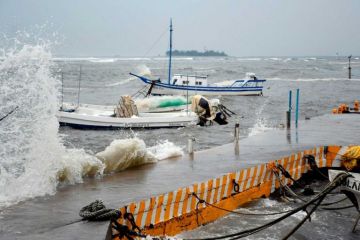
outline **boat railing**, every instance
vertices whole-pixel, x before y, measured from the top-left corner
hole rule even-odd
[[[235,80],[231,86],[232,87],[261,87],[262,85],[266,80],[260,80],[256,79],[258,80]]]

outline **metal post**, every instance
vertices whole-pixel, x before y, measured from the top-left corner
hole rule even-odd
[[[188,139],[188,152],[189,154],[193,154],[194,152],[193,143],[195,142],[195,138],[193,137],[192,137]]]
[[[234,139],[235,155],[239,155],[239,141],[240,129],[240,125],[238,122],[235,124],[234,135]]]
[[[170,39],[169,54],[169,61],[168,76],[168,84],[170,84],[171,76],[171,69],[172,53],[172,34],[173,30],[172,25],[172,19],[170,19]]]
[[[239,141],[239,131],[240,133],[239,129],[240,131],[239,127],[240,129],[240,124],[238,123],[235,124],[234,135],[234,139],[237,144]]]
[[[286,113],[286,124],[287,128],[290,128],[291,126],[291,119],[292,103],[292,90],[290,90],[289,93],[289,97],[288,102],[289,100],[288,111]]]
[[[289,130],[291,127],[291,112],[290,111],[286,111],[286,125]]]
[[[351,54],[348,58],[349,62],[348,71],[348,78],[351,79],[351,59],[352,55]]]
[[[289,111],[291,114],[292,108],[292,90],[290,90],[289,93]]]
[[[296,128],[298,127],[298,123],[299,111],[299,89],[297,89],[296,96],[296,111],[295,122]]]

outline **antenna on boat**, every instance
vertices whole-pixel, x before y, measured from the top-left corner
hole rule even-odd
[[[64,91],[63,75],[63,71],[61,71],[61,87],[62,85],[61,92],[61,105],[60,110],[63,110],[63,105]]]
[[[80,88],[81,84],[82,70],[82,65],[80,65],[79,68],[79,75],[78,90],[78,98],[77,107],[79,107],[80,97]]]
[[[188,110],[189,100],[188,87],[189,83],[188,76],[187,74],[187,91],[186,104],[187,110],[186,108],[187,114],[188,116],[189,114],[189,108]]]
[[[169,60],[168,78],[168,84],[170,84],[171,78],[171,68],[172,52],[172,34],[173,30],[172,25],[172,19],[170,19],[170,39]]]

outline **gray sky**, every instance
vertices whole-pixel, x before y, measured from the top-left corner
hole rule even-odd
[[[9,37],[14,36],[16,31],[25,30],[35,35],[50,35],[57,32],[61,43],[52,51],[57,55],[70,56],[146,56],[164,55],[168,47],[168,28],[170,16],[174,25],[174,48],[182,50],[202,50],[207,49],[223,51],[232,56],[303,56],[336,55],[337,51],[341,55],[360,55],[360,0],[352,0],[229,0],[100,0],[0,0],[0,33],[4,33]],[[36,24],[44,26],[45,33],[37,33]],[[164,34],[160,41],[147,53],[152,46],[162,34]]]

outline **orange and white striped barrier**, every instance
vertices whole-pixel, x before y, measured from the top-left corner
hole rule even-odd
[[[134,225],[143,233],[147,235],[158,236],[172,236],[184,231],[190,230],[202,225],[213,221],[228,213],[222,209],[233,210],[246,203],[258,198],[267,197],[278,188],[280,187],[280,180],[274,176],[274,167],[281,165],[291,176],[294,180],[298,180],[302,175],[310,170],[310,166],[304,156],[308,154],[313,155],[316,163],[319,168],[340,166],[340,158],[341,154],[345,153],[348,147],[332,146],[326,146],[303,151],[281,159],[238,171],[226,174],[217,178],[211,179],[205,182],[197,183],[187,187],[171,192],[140,201],[131,203],[119,209],[122,214],[117,220],[110,223],[113,239],[119,239],[115,225],[127,226],[131,229],[135,230]],[[292,180],[280,174],[281,181],[288,185],[292,185]]]

